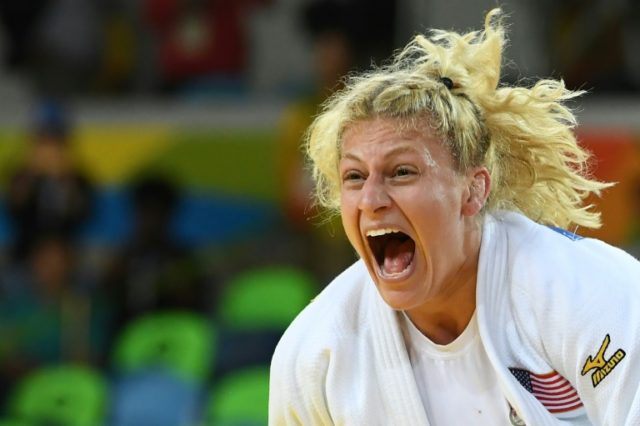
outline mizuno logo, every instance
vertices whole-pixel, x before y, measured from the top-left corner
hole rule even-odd
[[[591,355],[587,357],[581,373],[584,377],[589,371],[594,370],[591,377],[594,388],[611,372],[626,355],[622,349],[618,349],[607,361],[604,355],[610,343],[610,337],[607,333],[597,354],[593,358]]]

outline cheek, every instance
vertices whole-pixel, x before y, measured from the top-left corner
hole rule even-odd
[[[426,191],[422,190],[404,194],[403,213],[412,224],[423,242],[431,241],[444,235],[446,240],[447,232],[450,232],[450,226],[454,223],[457,216],[456,212],[459,207],[456,199],[446,192],[437,187],[433,187]]]
[[[356,250],[360,251],[360,233],[358,219],[358,210],[354,204],[347,198],[343,196],[341,199],[341,210],[340,210],[343,227],[348,238],[352,245]]]

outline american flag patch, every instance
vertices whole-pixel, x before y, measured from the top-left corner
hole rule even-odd
[[[581,408],[583,405],[577,393],[568,380],[563,377],[558,373],[554,371],[544,374],[535,374],[523,369],[510,368],[511,372],[525,389],[532,393],[543,405],[551,414],[561,414]]]

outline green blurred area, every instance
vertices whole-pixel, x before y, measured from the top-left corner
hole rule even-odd
[[[275,165],[274,132],[267,130],[233,130],[203,130],[194,132],[182,132],[171,135],[173,145],[148,164],[154,169],[176,174],[176,178],[186,186],[194,188],[215,189],[219,192],[271,200],[277,198],[277,186]]]

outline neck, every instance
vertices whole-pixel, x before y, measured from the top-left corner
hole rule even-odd
[[[455,340],[467,327],[475,311],[476,306],[475,299],[475,290],[476,286],[474,281],[473,283],[460,289],[449,298],[433,304],[423,305],[417,308],[409,310],[406,313],[416,327],[427,337],[436,344],[448,344]]]
[[[406,311],[408,316],[416,327],[428,338],[437,344],[448,344],[455,340],[467,327],[476,309],[476,297],[477,275],[480,245],[480,231],[469,240],[474,242],[469,244],[470,250],[465,262],[447,282],[446,291],[425,303],[412,309]]]

